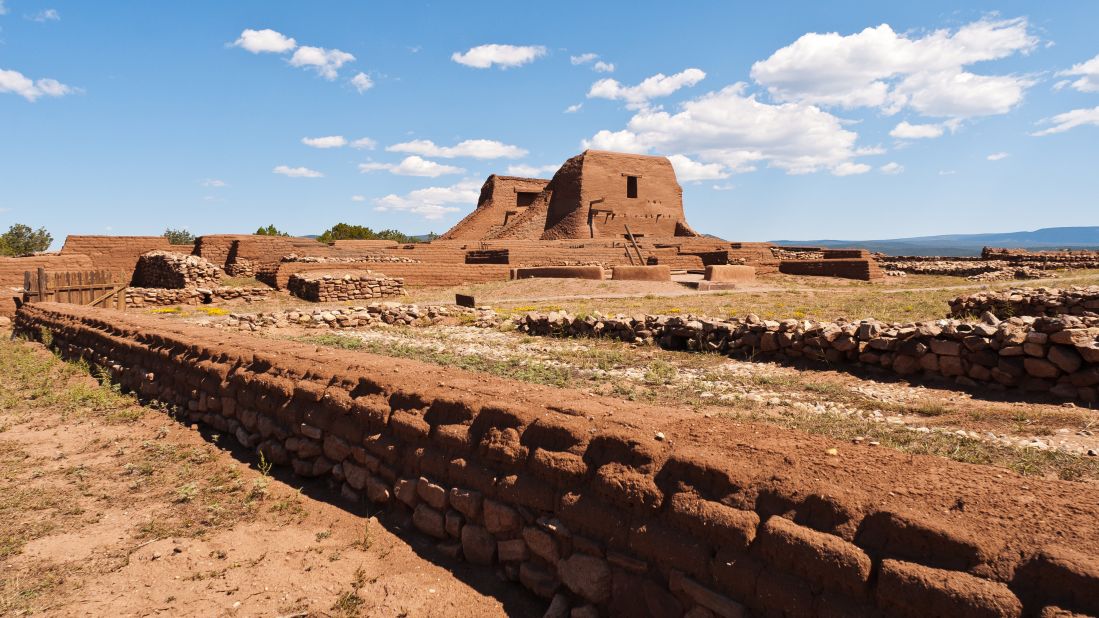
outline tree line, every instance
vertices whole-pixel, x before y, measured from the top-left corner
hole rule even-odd
[[[430,241],[438,237],[432,232],[425,236],[411,236],[392,229],[374,230],[370,227],[340,222],[334,225],[315,238],[322,243],[327,243],[337,240],[391,240],[404,244]],[[0,256],[23,256],[46,251],[54,239],[45,228],[41,227],[36,230],[24,224],[16,223],[0,236]],[[186,229],[167,228],[162,235],[173,245],[193,245],[196,237]],[[291,235],[276,228],[273,224],[258,227],[255,234],[259,235],[287,237]]]

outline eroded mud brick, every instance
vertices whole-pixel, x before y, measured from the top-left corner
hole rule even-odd
[[[429,424],[421,417],[412,412],[404,410],[394,410],[390,416],[389,425],[392,432],[399,438],[414,444],[418,444],[426,442],[431,428]]]
[[[668,527],[655,521],[650,521],[644,524],[631,527],[629,537],[629,547],[640,556],[655,564],[662,569],[674,568],[704,580],[709,578],[709,569],[712,552],[711,548],[679,530]]]
[[[851,597],[860,598],[865,595],[872,566],[870,558],[858,547],[835,536],[802,526],[780,517],[771,517],[761,528],[754,549],[763,560],[780,570],[795,574],[809,582],[818,590],[836,590]]]
[[[612,577],[612,589],[609,607],[611,615],[620,616],[646,616],[654,618],[680,618],[683,614],[683,606],[665,587],[658,584],[649,578],[628,573],[620,569],[614,569]]]
[[[1099,616],[1099,560],[1067,548],[1050,546],[1042,549],[1019,568],[1011,585],[1029,603],[1037,603],[1060,606],[1065,609]]]
[[[598,469],[591,482],[591,488],[608,502],[629,510],[638,516],[653,512],[660,507],[663,501],[663,493],[656,485],[652,477],[620,463],[607,463]]]
[[[622,547],[626,545],[630,528],[625,526],[620,512],[593,496],[571,492],[561,495],[556,511],[561,520],[572,530],[601,538],[609,545]]]
[[[727,597],[704,586],[680,571],[672,570],[669,576],[669,589],[674,593],[683,594],[699,605],[703,606],[722,618],[742,618],[746,615],[745,606]]]
[[[528,469],[541,479],[558,487],[573,487],[577,484],[582,482],[588,471],[588,467],[581,456],[572,453],[564,452],[549,451],[539,448],[534,451],[528,463]]]
[[[499,498],[506,502],[524,506],[541,511],[552,511],[556,503],[557,495],[553,488],[527,474],[501,476],[497,481],[497,493]]]
[[[732,508],[716,502],[703,500],[695,495],[686,493],[677,493],[672,495],[668,510],[668,519],[671,524],[691,531],[700,538],[712,544],[738,551],[745,551],[755,538],[760,518],[755,512]]]
[[[931,616],[963,616],[976,618],[1017,617],[1022,614],[1022,606],[1019,600],[1005,585],[975,577],[962,572],[938,569],[886,558],[882,563],[876,588],[876,596],[879,607],[889,614],[905,618],[913,618]]]

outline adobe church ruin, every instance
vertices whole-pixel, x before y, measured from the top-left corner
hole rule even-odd
[[[588,150],[564,162],[551,180],[492,175],[486,180],[476,209],[439,239],[446,240],[539,240],[622,239],[630,232],[637,238],[666,238],[699,236],[687,225],[683,209],[682,191],[670,161],[664,157]]]

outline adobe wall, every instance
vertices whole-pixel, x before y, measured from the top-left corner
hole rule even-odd
[[[36,272],[37,268],[44,268],[47,273],[73,271],[90,271],[95,269],[90,258],[85,255],[65,255],[50,254],[19,257],[0,257],[0,315],[9,316],[14,315],[16,307],[14,300],[14,296],[20,296],[24,285],[24,272],[29,271]]]
[[[341,250],[347,250],[356,252],[367,251],[378,251],[398,246],[398,242],[394,240],[382,240],[349,239],[345,240],[336,240],[327,244]]]
[[[124,271],[133,272],[141,255],[153,250],[174,251],[181,248],[172,245],[162,236],[76,236],[70,235],[66,239],[61,251],[61,255],[73,255],[80,254],[87,255],[91,260],[93,269]]]
[[[58,353],[106,368],[123,387],[180,409],[190,422],[201,422],[305,476],[330,478],[349,500],[367,500],[410,517],[414,527],[437,542],[440,551],[476,566],[496,567],[565,612],[570,606],[604,615],[697,615],[878,616],[1019,616],[1063,609],[1099,615],[1099,489],[1089,484],[1020,477],[1006,470],[843,443],[765,425],[702,418],[690,410],[656,407],[502,379],[419,362],[244,335],[87,307],[42,303],[22,308],[16,319],[17,332],[34,339],[46,328]]]
[[[230,247],[225,266],[226,273],[232,276],[254,276],[258,269],[268,264],[279,262],[283,256],[292,254],[314,256],[340,255],[346,253],[335,247],[308,238],[286,237],[257,235],[233,240]]]
[[[545,179],[504,176],[493,174],[484,183],[475,209],[439,238],[443,240],[456,240],[477,241],[488,237],[505,227],[508,223],[522,215],[533,202],[550,181]]]
[[[804,260],[782,260],[779,264],[779,272],[786,274],[809,276],[826,276],[871,281],[884,279],[885,275],[873,260],[869,259],[840,259]]]
[[[252,237],[252,235],[240,235],[217,234],[200,236],[196,239],[193,254],[204,258],[224,269],[228,266],[228,260],[231,247],[234,241]]]

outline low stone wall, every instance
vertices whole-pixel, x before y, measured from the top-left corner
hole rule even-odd
[[[305,300],[316,302],[329,302],[371,299],[404,295],[403,279],[390,277],[367,270],[342,270],[340,271],[315,271],[292,274],[288,282],[288,288],[291,294]]]
[[[220,283],[223,272],[221,268],[200,256],[166,251],[151,251],[140,256],[133,277],[133,283],[136,287],[181,289],[197,287],[208,288],[217,287]]]
[[[126,388],[180,409],[190,422],[205,423],[301,476],[330,478],[350,501],[373,501],[435,541],[441,554],[489,568],[552,602],[553,615],[648,615],[931,616],[1020,616],[1065,610],[1099,614],[1099,489],[1087,484],[1019,477],[1005,470],[840,443],[771,426],[701,418],[693,411],[656,407],[523,383],[406,360],[253,337],[87,307],[41,303],[22,308],[16,319],[16,332],[35,339],[48,330],[52,347],[66,358],[80,358],[107,371]]]
[[[786,274],[809,276],[825,276],[870,281],[884,279],[884,275],[874,260],[865,258],[859,259],[850,259],[838,258],[836,259],[804,260],[782,260],[779,265],[779,272]]]
[[[964,385],[991,384],[1088,402],[1099,402],[1099,321],[1086,321],[1070,316],[1051,318],[1016,317],[1002,322],[992,316],[988,322],[975,323],[952,320],[906,324],[859,321],[816,322],[805,320],[762,321],[754,316],[726,321],[685,316],[604,317],[596,314],[579,319],[561,311],[546,314],[528,313],[517,320],[518,330],[532,335],[582,337],[599,336],[660,345],[665,348],[711,352],[757,358],[805,359],[837,364],[884,368],[902,376],[924,375],[950,378]]]
[[[397,262],[386,262],[370,263],[370,270],[403,280],[406,287],[417,286],[449,286],[496,281],[504,281],[508,279],[509,269],[508,265],[419,263],[405,259]],[[273,268],[265,266],[256,272],[257,279],[278,289],[286,289],[291,275],[313,271],[332,270],[332,265],[327,263],[280,262]]]
[[[239,288],[229,287],[176,289],[129,287],[125,291],[127,308],[137,308],[182,305],[195,305],[238,301],[248,303],[266,300],[276,292],[270,288]]]
[[[1015,288],[1008,290],[982,292],[957,297],[949,301],[952,315],[958,317],[980,315],[987,311],[1002,319],[1014,316],[1047,316],[1070,315],[1093,317],[1099,317],[1099,286],[1074,286],[1069,288]]]
[[[1093,250],[1033,251],[1019,249],[984,247],[981,255],[982,259],[1007,261],[1016,264],[1025,264],[1045,270],[1062,268],[1083,269],[1092,269],[1099,268],[1099,251]]]
[[[379,324],[400,325],[434,325],[457,319],[462,324],[475,327],[492,328],[500,325],[500,320],[494,311],[459,307],[434,305],[423,306],[385,302],[356,307],[253,313],[232,313],[223,321],[212,322],[213,327],[226,327],[249,331],[254,331],[266,328],[283,328],[296,327],[334,329],[355,329]]]

